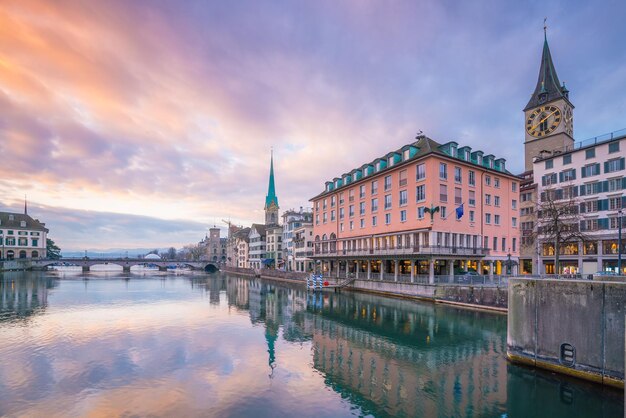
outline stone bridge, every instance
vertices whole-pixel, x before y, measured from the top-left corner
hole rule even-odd
[[[85,257],[81,258],[42,259],[23,260],[29,265],[27,268],[38,270],[44,269],[49,266],[70,265],[81,266],[84,272],[88,272],[93,265],[106,265],[110,264],[122,266],[124,272],[130,272],[131,266],[144,265],[153,265],[158,267],[160,271],[166,271],[169,266],[185,266],[197,270],[203,270],[210,273],[218,271],[219,267],[217,263],[208,261],[183,261],[131,258],[92,258]]]

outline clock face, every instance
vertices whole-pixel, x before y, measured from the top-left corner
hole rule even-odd
[[[531,135],[538,138],[545,136],[553,132],[560,124],[562,117],[561,111],[558,107],[551,105],[543,106],[533,111],[529,116],[526,122],[526,130]]]

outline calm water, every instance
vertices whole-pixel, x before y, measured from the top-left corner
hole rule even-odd
[[[5,273],[0,280],[0,416],[168,416],[269,417],[292,416],[330,417],[353,416],[471,417],[623,417],[622,393],[508,364],[505,359],[506,341],[506,316],[351,293],[311,295],[297,288],[227,275],[176,275],[148,271],[141,274],[93,273],[87,275],[58,273]]]

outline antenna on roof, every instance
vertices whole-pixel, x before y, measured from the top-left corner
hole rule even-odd
[[[420,129],[417,133],[415,139],[418,139],[423,136],[423,131]]]
[[[548,36],[547,35],[547,17],[545,17],[544,20],[544,37]]]
[[[24,198],[24,214],[27,215],[27,197],[25,193]]]

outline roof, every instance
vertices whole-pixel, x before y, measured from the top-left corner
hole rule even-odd
[[[0,212],[0,228],[10,228],[19,230],[20,229],[25,230],[23,229],[49,232],[49,230],[45,227],[45,223],[42,223],[38,220],[34,219],[30,216],[26,214],[6,212]],[[20,226],[22,221],[26,222],[24,227]]]
[[[266,233],[266,226],[262,224],[252,224],[250,231],[253,229],[258,233],[261,235],[265,235]]]
[[[524,109],[524,111],[538,106],[548,102],[562,98],[568,100],[568,91],[565,87],[561,85],[554,66],[546,36],[544,34],[544,41],[543,50],[537,83],[536,87],[528,103]]]
[[[390,166],[386,166],[368,175],[347,184],[340,184],[335,187],[335,182],[326,182],[326,190],[310,199],[310,201],[331,193],[348,186],[352,187],[356,184],[368,180],[375,175],[423,158],[430,155],[434,155],[463,162],[497,174],[507,176],[518,177],[513,174],[504,168],[505,159],[501,158],[496,159],[493,155],[489,154],[482,159],[482,164],[476,161],[476,155],[483,155],[483,151],[470,152],[471,159],[460,156],[456,149],[457,143],[453,141],[441,144],[430,138],[424,135],[416,137],[417,141],[406,145],[395,152],[387,153],[386,155],[402,152],[400,150],[410,147],[417,150],[414,154],[409,153],[409,157]],[[374,166],[376,161],[385,161],[385,158],[376,158],[373,162],[362,165],[361,167]],[[469,146],[465,146],[458,149],[472,150]],[[488,165],[494,161],[497,163],[492,167]]]
[[[278,208],[278,200],[275,191],[274,175],[273,166],[273,152],[271,158],[270,170],[270,174],[268,188],[268,193],[266,197],[265,206],[267,210],[273,202]]]

